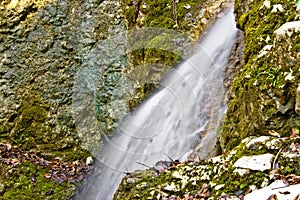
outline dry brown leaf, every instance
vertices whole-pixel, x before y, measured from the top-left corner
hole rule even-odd
[[[280,134],[277,132],[273,130],[269,130],[268,133],[272,136],[280,138]]]

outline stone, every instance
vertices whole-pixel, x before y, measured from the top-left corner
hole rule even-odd
[[[187,4],[183,7],[188,10],[189,9],[192,7],[188,4]]]
[[[265,45],[261,51],[260,51],[258,56],[256,57],[260,58],[264,56],[271,50],[273,46],[271,45],[266,45],[266,47]]]
[[[246,143],[246,148],[248,149],[252,148],[250,149],[256,149],[257,144],[258,145],[261,145],[271,139],[271,137],[269,136],[262,136],[255,138]]]
[[[298,199],[295,197],[300,194],[300,184],[292,185],[291,185],[287,187],[282,180],[277,180],[279,181],[276,181],[270,185],[261,189],[257,190],[254,191],[246,195],[245,194],[244,200],[261,199],[267,199],[272,195],[276,195],[278,200],[294,199]]]
[[[274,13],[275,11],[275,13],[279,11],[279,12],[283,12],[284,10],[284,9],[281,4],[276,4],[275,6],[274,4],[272,11],[270,12]]]
[[[221,185],[216,185],[215,188],[216,191],[219,190],[225,186],[225,184],[219,184]]]
[[[176,187],[173,181],[172,183],[165,186],[164,189],[164,190],[171,191],[175,192],[176,191]]]
[[[281,138],[275,138],[271,140],[266,142],[265,144],[268,149],[279,149],[281,146],[284,140]]]
[[[285,76],[285,81],[293,81],[295,78],[295,76],[293,76],[293,72],[291,69],[289,73],[287,73],[283,74],[287,76]]]
[[[142,7],[143,9],[147,9],[147,7],[148,7],[146,3],[143,3]]]
[[[290,37],[294,32],[296,32],[300,31],[300,21],[290,21],[292,22],[288,22],[282,25],[281,27],[274,31],[274,35],[275,34],[277,38],[282,38],[286,36],[286,35]]]
[[[236,168],[233,172],[238,174],[242,177],[245,175],[250,173],[250,171],[251,170],[247,169]]]
[[[260,8],[267,7],[265,8],[270,8],[271,7],[270,2],[269,0],[265,0],[262,7]]]
[[[93,158],[91,156],[87,158],[86,161],[86,165],[92,165],[93,163]]]
[[[245,156],[244,156],[239,159],[234,163],[234,167],[239,168],[249,169],[252,170],[261,171],[270,170],[272,166],[272,160],[274,156],[273,154],[261,154],[263,155]]]

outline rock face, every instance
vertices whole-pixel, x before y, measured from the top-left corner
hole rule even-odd
[[[193,47],[182,45],[182,40],[171,41],[175,38],[167,36],[154,37],[148,44],[150,50],[131,52],[129,56],[125,54],[116,59],[111,57],[115,52],[107,52],[101,48],[103,41],[125,30],[123,14],[124,12],[127,28],[139,27],[142,15],[149,24],[143,25],[145,26],[169,28],[187,32],[186,36],[197,39],[202,31],[226,6],[219,1],[215,3],[208,1],[200,5],[195,0],[184,3],[175,1],[177,11],[179,27],[164,27],[165,23],[170,22],[169,17],[173,18],[172,5],[159,1],[154,5],[147,1],[138,1],[140,5],[135,5],[134,1],[105,1],[101,0],[83,1],[46,1],[38,0],[32,1],[7,0],[1,1],[0,44],[0,129],[1,141],[15,145],[25,150],[39,151],[45,157],[52,159],[57,156],[67,160],[85,159],[88,155],[87,150],[95,154],[99,146],[101,133],[110,133],[116,126],[117,117],[111,110],[112,104],[116,102],[112,97],[116,91],[115,86],[124,74],[136,74],[137,66],[153,63],[159,66],[167,66],[166,70],[154,67],[145,73],[155,74],[149,84],[137,84],[134,89],[135,93],[124,103],[118,106],[119,110],[125,104],[131,109],[140,102],[155,89],[155,86],[167,70],[189,53],[182,55],[178,52],[171,54],[167,51],[154,49],[163,42],[167,50],[168,45],[176,43],[175,47],[189,49],[190,54]],[[74,102],[74,93],[79,92],[73,88],[77,78],[76,73],[87,65],[92,65],[96,63],[102,63],[97,67],[101,69],[101,84],[94,85],[97,89],[84,91],[84,83],[89,84],[87,75],[84,80],[77,79],[83,82],[80,94],[75,94],[91,101],[82,103],[88,110],[81,113],[73,110]],[[149,8],[157,5],[166,7],[159,23],[154,23],[154,14],[150,12]],[[138,12],[137,21],[131,21],[131,10],[136,7]],[[99,122],[100,127],[94,125],[88,126],[90,121]],[[111,59],[115,62],[102,61],[103,58]],[[86,114],[90,112],[96,113],[92,116]],[[108,48],[117,48],[116,45]],[[74,115],[79,116],[74,120]],[[138,56],[140,52],[144,56]],[[94,76],[98,75],[96,71]]]
[[[122,16],[122,11],[119,1],[87,0],[64,1],[48,0],[2,0],[0,4],[0,142],[22,150],[16,152],[24,152],[31,155],[32,151],[43,159],[50,161],[57,157],[65,162],[71,162],[78,167],[76,160],[85,161],[90,154],[82,145],[76,129],[76,123],[73,118],[72,107],[72,101],[73,85],[77,71],[82,67],[95,44],[107,38],[113,30],[124,29],[121,16],[117,19],[117,15]],[[16,155],[8,162],[1,162],[1,189],[0,194],[3,199],[69,199],[76,188],[76,183],[67,178],[61,183],[46,179],[53,166],[40,166],[33,162],[31,163]],[[2,152],[5,157],[9,157],[12,151]],[[66,168],[65,164],[62,168]]]
[[[293,199],[299,199],[300,184],[299,184],[288,186],[282,181],[276,181],[270,185],[269,186],[262,189],[257,190],[245,196],[244,200],[259,199],[276,199],[280,200]]]
[[[107,22],[120,24],[120,21],[113,21],[106,10],[111,7],[116,8],[116,2],[105,3],[101,1],[77,1],[73,2],[63,1],[1,1],[1,32],[0,37],[1,43],[0,50],[1,54],[0,73],[1,77],[0,108],[0,128],[1,138],[26,150],[37,150],[50,158],[59,156],[66,160],[83,158],[88,154],[81,147],[75,127],[75,122],[72,117],[72,89],[75,75],[96,42],[106,38],[109,25]]]
[[[282,136],[286,136],[290,135],[292,128],[299,128],[300,119],[295,110],[296,92],[299,82],[299,46],[300,36],[298,28],[299,24],[299,11],[296,10],[296,3],[293,1],[283,1],[279,4],[275,1],[235,1],[235,8],[236,18],[238,27],[243,31],[245,36],[244,65],[239,71],[231,87],[231,98],[230,103],[222,131],[219,135],[219,144],[223,150],[233,148],[240,141],[244,138],[251,135],[263,135],[269,131],[274,131],[278,133]]]

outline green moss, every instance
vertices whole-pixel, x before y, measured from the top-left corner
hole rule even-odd
[[[86,150],[82,149],[80,144],[76,143],[76,138],[68,136],[63,133],[55,133],[52,129],[47,123],[49,121],[48,114],[50,106],[36,94],[32,94],[24,97],[22,104],[15,115],[14,119],[9,126],[3,126],[3,129],[1,133],[2,136],[0,140],[2,142],[9,143],[15,145],[23,150],[29,150],[34,151],[41,156],[45,158],[50,160],[56,157],[59,157],[66,161],[74,160],[85,159],[90,155]]]
[[[183,39],[182,43],[189,43],[191,40],[178,34],[180,32],[170,31],[173,30],[185,32],[191,29],[191,20],[184,17],[189,11],[195,18],[197,15],[200,7],[205,1],[201,2],[194,0],[183,0],[178,2],[166,0],[153,1],[147,0],[140,0],[136,1],[128,0],[123,0],[122,3],[123,14],[127,23],[127,29],[131,30],[137,27],[152,27],[158,29],[147,29],[147,34],[139,34],[138,30],[128,37],[130,41],[128,41],[132,49],[128,51],[129,65],[122,76],[128,76],[130,80],[136,80],[136,83],[129,98],[126,100],[129,110],[132,110],[152,93],[157,87],[160,81],[169,69],[179,63],[183,56],[184,47],[182,45],[181,47],[174,45],[173,39]],[[103,115],[103,109],[99,109],[100,121],[104,121],[111,118]],[[117,121],[113,119],[108,121],[112,130],[117,126]],[[111,101],[108,96],[106,99],[105,98],[107,104]],[[188,4],[192,7],[189,9],[184,8]],[[104,91],[100,94],[106,94]]]
[[[289,152],[290,156],[286,156],[285,154],[281,154],[278,159],[279,169],[280,173],[285,176],[292,174],[299,176],[300,174],[300,156],[296,153],[294,151],[294,154],[291,153],[291,149],[293,151],[294,147],[299,145],[300,141],[299,138],[294,138],[296,139],[292,139],[285,143],[285,144],[282,149],[284,150],[281,152]],[[299,128],[297,128],[293,130],[297,130],[299,134]]]
[[[69,199],[75,191],[75,184],[69,183],[64,182],[60,184],[56,182],[52,182],[51,180],[45,178],[44,176],[48,171],[48,170],[35,165],[30,162],[26,161],[24,163],[12,169],[7,165],[3,164],[0,169],[0,183],[4,189],[0,191],[1,199],[5,200],[18,199],[42,199]],[[53,190],[53,193],[50,191]]]
[[[225,172],[221,174],[220,179],[216,180],[213,180],[218,182],[218,184],[224,184],[224,187],[217,191],[213,190],[214,196],[217,197],[221,195],[223,193],[234,196],[236,192],[241,190],[246,191],[250,189],[249,187],[254,185],[259,186],[265,181],[268,177],[267,173],[263,172],[253,172],[246,175],[245,174],[242,178],[239,174],[233,172],[233,169],[228,169],[228,171],[223,171]]]
[[[190,30],[190,23],[186,23],[191,19],[186,19],[185,16],[189,11],[192,15],[196,15],[198,11],[199,7],[204,1],[200,2],[195,0],[183,0],[173,5],[173,1],[167,0],[152,1],[148,0],[142,0],[136,1],[136,4],[129,0],[123,0],[123,12],[127,21],[127,24],[129,29],[136,26],[154,27],[181,30]],[[138,16],[138,11],[140,11],[145,15],[145,19],[142,23],[137,20]],[[184,8],[188,3],[191,7],[191,9]],[[148,6],[146,8],[142,8],[143,3]]]
[[[298,176],[300,175],[300,171],[299,173],[300,167],[300,159],[299,157],[291,158],[293,159],[289,158],[281,157],[278,161],[279,166],[282,166],[282,168],[280,168],[280,171],[282,175],[287,175],[294,174]]]

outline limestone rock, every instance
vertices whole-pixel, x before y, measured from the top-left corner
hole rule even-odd
[[[246,195],[245,196],[244,200],[263,199],[267,199],[272,195],[276,195],[276,196],[278,200],[297,199],[300,197],[296,198],[300,193],[300,184],[292,185],[291,185],[287,187],[286,186],[282,180],[278,180],[280,181],[276,181],[270,185],[264,188],[257,190],[254,191]]]
[[[269,136],[262,136],[258,137],[254,137],[256,138],[249,137],[242,140],[242,143],[244,143],[246,148],[249,149],[254,150],[258,150],[263,148],[272,149],[279,149],[284,139],[282,138],[276,138]]]
[[[234,167],[239,168],[249,169],[253,170],[262,171],[268,170],[272,168],[271,162],[274,156],[273,154],[265,154],[261,155],[247,156],[242,157],[235,162]]]
[[[259,53],[258,58],[260,58],[266,55],[267,55],[267,53],[271,50],[272,46],[273,45],[266,45]]]
[[[269,8],[271,7],[271,2],[269,0],[265,0],[263,3],[263,6],[262,5],[261,9],[264,7]]]
[[[94,163],[92,162],[94,162],[92,157],[91,156],[87,158],[86,161],[86,165],[90,165]]]
[[[285,37],[286,35],[290,37],[291,36],[293,32],[299,32],[300,30],[300,21],[291,21],[293,22],[288,22],[282,25],[279,29],[275,30],[274,34],[275,34],[277,38]]]
[[[279,12],[277,11],[282,12],[284,11],[284,9],[281,4],[276,4],[275,6],[274,4],[272,11],[271,10],[272,14],[274,12]]]

